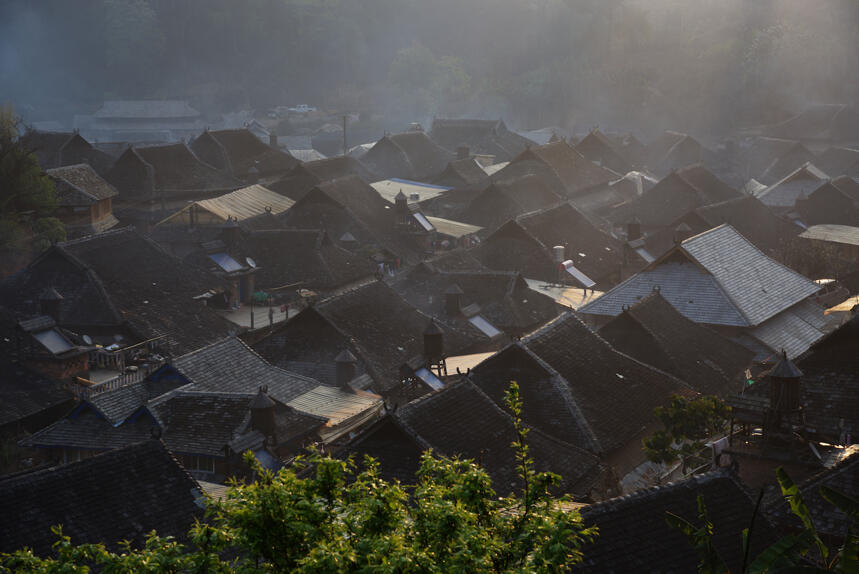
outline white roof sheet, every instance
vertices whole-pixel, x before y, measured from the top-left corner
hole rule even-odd
[[[362,392],[352,393],[333,386],[320,385],[295,398],[287,404],[298,411],[322,417],[328,419],[328,426],[335,426],[368,410],[380,408],[382,404],[382,398],[370,393]]]
[[[468,319],[470,323],[488,337],[493,338],[501,334],[501,331],[491,324],[486,319],[479,315],[476,315]]]
[[[801,237],[813,240],[818,240],[859,246],[859,227],[831,224],[813,225],[799,235]]]
[[[190,210],[192,205],[209,212],[224,221],[231,217],[240,221],[263,214],[269,208],[273,214],[280,214],[294,205],[294,200],[256,184],[213,198],[196,201],[165,219],[160,223],[165,223],[174,218],[178,218],[182,221],[187,221],[187,217],[181,215]]]
[[[425,216],[429,223],[432,224],[438,233],[457,238],[478,233],[483,228],[478,226],[437,217]]]
[[[73,347],[66,338],[55,329],[52,329],[32,335],[50,352],[56,355],[73,349]]]
[[[410,203],[418,201],[422,201],[434,198],[450,190],[450,187],[440,186],[409,180],[397,178],[392,178],[370,184],[385,200],[391,203],[395,203],[395,196],[401,191],[407,198]],[[412,199],[416,193],[418,199]]]
[[[486,174],[490,176],[499,171],[508,165],[509,165],[509,162],[502,162],[500,163],[492,164],[488,166],[482,166]]]

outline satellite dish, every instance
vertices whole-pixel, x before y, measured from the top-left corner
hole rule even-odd
[[[88,345],[92,345],[94,343],[93,342],[90,336],[85,334],[82,337],[83,341]]]
[[[254,268],[258,267],[257,266],[254,260],[250,257],[246,257],[246,261],[250,267]]]

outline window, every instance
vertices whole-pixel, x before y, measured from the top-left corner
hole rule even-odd
[[[188,457],[190,464],[189,470],[193,470],[211,473],[215,473],[215,461],[213,457],[199,456],[191,456]]]

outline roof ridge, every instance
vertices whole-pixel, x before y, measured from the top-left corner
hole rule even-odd
[[[619,504],[644,498],[656,492],[668,492],[687,487],[693,482],[698,485],[724,478],[729,479],[746,493],[746,489],[741,487],[734,474],[728,470],[718,469],[686,478],[681,480],[670,481],[664,484],[651,486],[636,490],[628,494],[617,496],[588,505],[580,510],[582,513],[601,512],[613,509]]]
[[[521,348],[544,369],[551,374],[551,383],[569,402],[573,416],[578,421],[585,433],[595,453],[602,453],[603,449],[597,436],[581,409],[575,397],[572,393],[570,383],[553,367],[547,362],[540,357],[525,344],[519,340],[512,344]],[[561,381],[565,381],[563,385],[556,384]]]
[[[84,243],[91,240],[98,239],[134,232],[136,227],[133,225],[126,225],[128,226],[110,229],[105,231],[83,236],[78,238],[70,239],[61,242],[57,242],[56,245],[60,247],[65,247]]]

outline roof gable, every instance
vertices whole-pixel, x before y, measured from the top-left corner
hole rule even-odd
[[[118,540],[126,539],[139,548],[150,531],[157,530],[160,535],[183,538],[194,521],[203,512],[195,503],[201,492],[198,485],[179,464],[160,441],[151,440],[63,466],[19,475],[0,482],[4,510],[0,515],[0,550],[9,552],[28,546],[41,556],[49,553],[56,538],[49,527],[62,523],[64,535],[70,536],[73,544],[105,542],[113,549]],[[74,497],[68,494],[69,485],[74,485]]]
[[[651,364],[682,379],[699,393],[722,395],[736,391],[740,375],[752,362],[753,352],[686,318],[675,309],[657,292],[647,296],[600,328],[599,334],[617,349],[646,363]]]
[[[568,384],[573,397],[597,439],[602,450],[611,451],[639,438],[640,433],[653,421],[653,409],[665,403],[671,394],[691,392],[681,381],[616,351],[604,340],[585,326],[577,316],[568,312],[521,340],[525,346],[538,357],[552,367]]]
[[[743,562],[742,540],[740,533],[750,522],[754,509],[753,501],[737,479],[723,473],[709,473],[684,481],[640,491],[581,509],[585,525],[599,527],[600,534],[595,541],[583,547],[584,561],[575,569],[582,572],[693,572],[697,570],[700,560],[699,552],[683,533],[665,520],[666,512],[672,512],[694,523],[698,514],[697,496],[702,495],[710,519],[714,525],[714,534],[711,540],[714,549],[732,571],[739,571]],[[776,540],[772,529],[762,527],[750,542],[752,555],[757,555]]]
[[[175,359],[172,364],[175,369],[191,382],[191,388],[195,391],[255,394],[260,386],[267,386],[269,396],[284,404],[318,386],[319,381],[290,372],[270,364],[237,337],[229,337]]]
[[[713,276],[730,299],[751,325],[757,325],[820,290],[819,285],[766,256],[732,227],[726,224],[681,242],[681,248]]]
[[[618,178],[619,174],[603,167],[598,166],[588,160],[563,140],[540,146],[536,146],[528,149],[511,161],[511,165],[515,163],[535,159],[547,166],[555,173],[563,185],[565,193],[568,197],[598,185],[607,183]]]
[[[424,448],[431,448],[440,454],[474,459],[487,470],[493,481],[493,486],[501,495],[522,487],[516,472],[515,452],[509,444],[516,439],[511,417],[469,381],[463,380],[398,409],[393,416],[396,423]],[[597,457],[584,450],[550,437],[538,429],[531,429],[528,438],[530,456],[534,458],[536,470],[557,472],[561,477],[560,491],[580,496],[589,495],[591,490],[599,485],[602,472]]]
[[[77,165],[61,167],[47,170],[46,172],[57,184],[57,191],[59,205],[77,205],[93,203],[116,196],[118,193],[116,189],[98,175],[89,164],[77,164]]]

